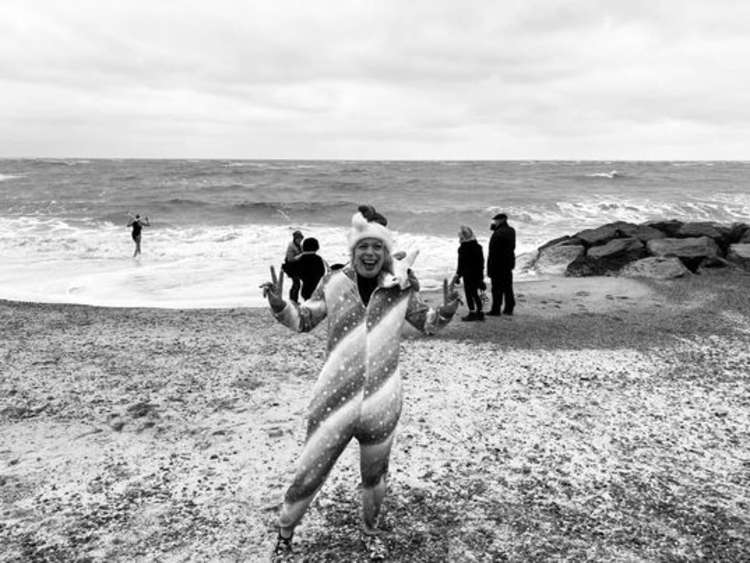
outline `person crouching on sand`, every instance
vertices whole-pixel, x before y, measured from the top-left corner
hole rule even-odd
[[[327,358],[312,391],[305,444],[298,463],[295,477],[285,496],[278,523],[278,534],[272,555],[279,560],[291,553],[293,532],[338,458],[353,437],[359,442],[362,486],[362,538],[373,559],[387,556],[387,548],[378,533],[378,517],[386,489],[386,478],[391,447],[402,406],[402,387],[398,364],[400,334],[405,321],[427,334],[433,334],[451,320],[458,306],[458,296],[453,286],[444,280],[442,306],[431,308],[422,300],[405,268],[416,256],[416,252],[395,266],[392,257],[393,243],[390,231],[376,215],[370,220],[360,211],[353,216],[348,241],[351,260],[349,265],[326,274],[308,301],[300,305],[283,300],[283,271],[277,280],[275,269],[271,266],[271,281],[261,285],[276,319],[294,331],[309,331],[328,317]]]

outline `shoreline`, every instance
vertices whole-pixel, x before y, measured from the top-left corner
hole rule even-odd
[[[613,278],[571,278],[518,283],[516,316],[469,323],[455,319],[439,334],[426,338],[409,329],[401,347],[406,401],[393,454],[383,522],[392,558],[418,561],[496,559],[654,560],[667,558],[743,560],[750,556],[750,496],[744,483],[750,457],[747,385],[750,368],[750,305],[746,296],[749,276],[711,275],[670,282],[651,282]],[[264,308],[204,309],[119,308],[0,301],[0,513],[5,552],[0,559],[184,560],[188,559],[257,560],[267,556],[276,510],[301,447],[308,394],[324,359],[325,327],[297,336],[278,324]],[[297,532],[295,548],[313,561],[365,560],[357,535],[359,512],[357,447],[350,444]],[[439,302],[441,293],[426,293],[427,302]]]
[[[653,299],[653,290],[647,283],[633,278],[601,277],[572,278],[561,276],[547,276],[537,279],[525,279],[514,282],[515,291],[519,304],[519,310],[526,301],[526,312],[533,315],[542,313],[544,309],[551,309],[547,313],[564,314],[573,310],[568,307],[557,307],[564,298],[569,298],[582,307],[598,307],[610,305],[611,297],[616,294],[627,299]],[[218,313],[222,311],[234,311],[238,310],[263,311],[268,307],[264,305],[258,305],[217,307],[162,307],[147,305],[124,306],[120,305],[104,305],[70,302],[59,302],[26,300],[0,297],[0,303],[47,306],[78,307],[88,307],[93,309],[116,310],[189,311],[201,311]],[[438,303],[442,296],[442,290],[435,289],[420,292],[424,300],[431,304]],[[462,285],[458,289],[463,304],[464,298]],[[490,297],[489,288],[486,295]]]

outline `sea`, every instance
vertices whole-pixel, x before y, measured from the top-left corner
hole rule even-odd
[[[460,225],[471,226],[486,251],[491,217],[504,211],[517,233],[517,253],[528,258],[546,241],[616,220],[640,222],[671,217],[685,221],[750,222],[750,162],[554,161],[358,161],[57,159],[0,159],[0,299],[41,302],[60,302],[122,307],[219,308],[264,306],[259,285],[270,278],[270,266],[279,267],[294,229],[319,240],[320,254],[330,265],[349,261],[345,239],[352,216],[360,204],[371,204],[388,219],[397,250],[420,250],[414,269],[424,289],[437,289],[455,270]],[[127,225],[130,213],[149,217],[150,227],[144,228],[141,257],[132,258],[134,247]],[[519,268],[515,279],[534,279],[534,273]]]

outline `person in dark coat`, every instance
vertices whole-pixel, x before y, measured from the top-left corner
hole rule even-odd
[[[468,315],[461,318],[462,321],[484,321],[484,314],[482,310],[482,302],[479,291],[486,288],[484,281],[484,254],[481,246],[477,241],[471,228],[462,224],[458,233],[460,244],[458,251],[458,262],[457,269],[454,279],[454,283],[463,278],[464,290],[469,311]]]
[[[302,253],[298,258],[295,264],[295,271],[301,281],[301,288],[300,295],[305,300],[309,299],[319,282],[326,272],[325,262],[317,253],[320,247],[317,238],[310,237],[304,240],[302,244]]]
[[[489,242],[487,266],[487,273],[492,283],[492,304],[488,315],[498,316],[502,314],[513,315],[515,304],[513,289],[513,270],[515,266],[515,254],[516,234],[514,229],[507,224],[507,214],[500,213],[494,216],[490,228],[493,232]]]

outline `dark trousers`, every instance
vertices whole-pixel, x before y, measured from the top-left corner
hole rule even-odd
[[[301,287],[301,278],[294,276],[292,278],[292,284],[289,293],[289,297],[291,301],[298,302],[299,298],[299,295]]]
[[[515,304],[515,300],[513,290],[513,271],[510,269],[499,271],[497,276],[491,278],[492,284],[491,293],[492,291],[492,302],[491,311],[496,313],[501,311],[507,314],[512,314]]]
[[[472,281],[464,280],[464,287],[467,305],[469,311],[474,311],[481,312],[482,308],[482,303],[479,294],[479,284]]]

